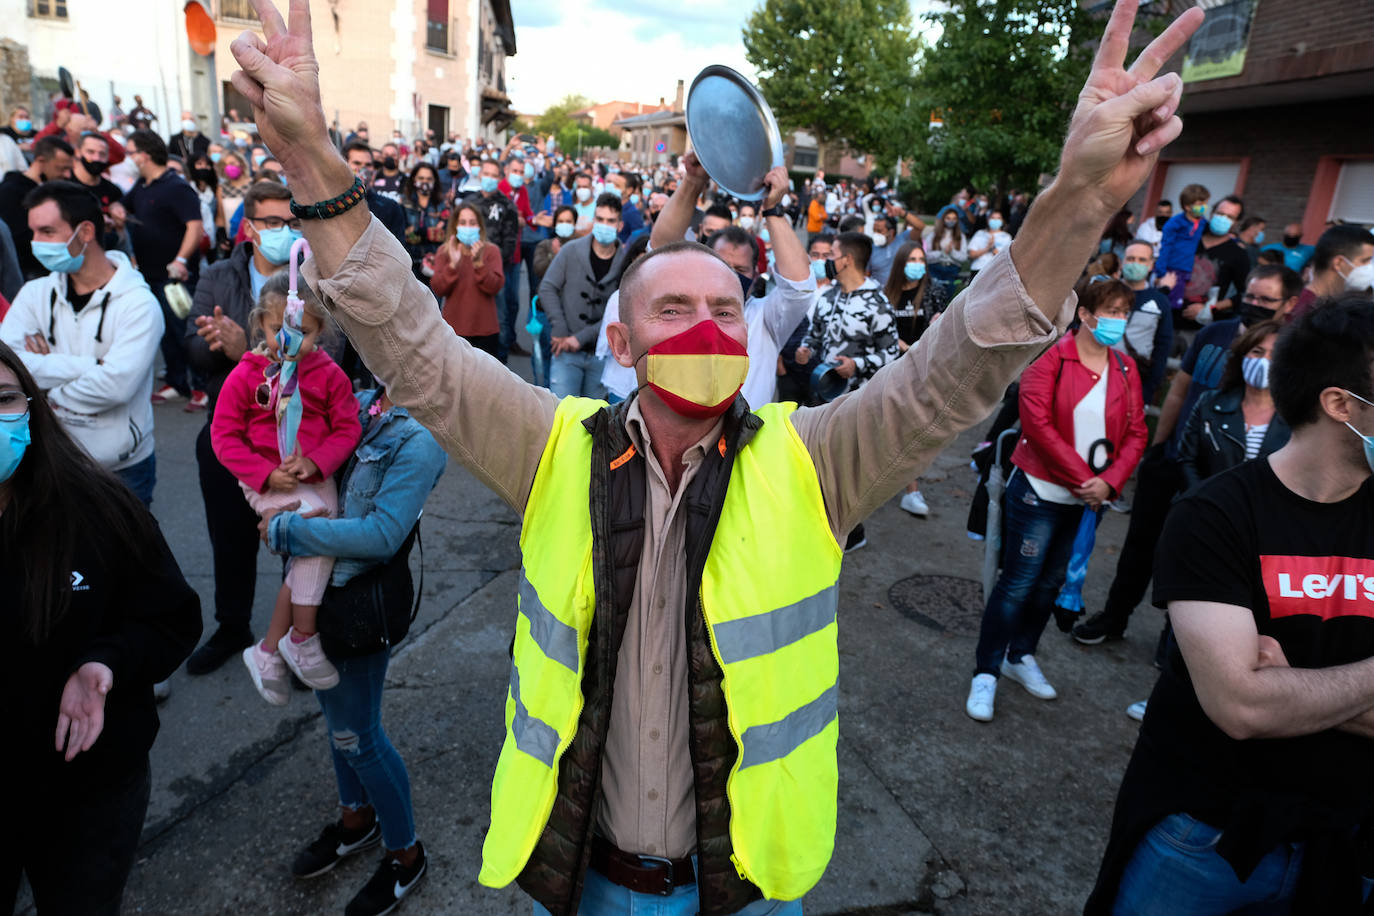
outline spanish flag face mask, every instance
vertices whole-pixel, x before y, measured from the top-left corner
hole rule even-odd
[[[746,347],[722,331],[715,321],[708,319],[651,347],[647,350],[646,383],[675,413],[693,419],[712,419],[726,411],[739,393],[747,375],[749,363]]]

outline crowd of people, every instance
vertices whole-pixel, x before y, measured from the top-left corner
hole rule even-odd
[[[1090,912],[1223,912],[1278,899],[1302,911],[1354,909],[1366,898],[1374,797],[1360,780],[1374,728],[1374,638],[1358,605],[1373,593],[1374,234],[1333,223],[1309,246],[1295,223],[1272,245],[1242,199],[1191,184],[1137,225],[1125,205],[1177,129],[1178,79],[1123,69],[1131,3],[1115,12],[1065,148],[1061,174],[1039,194],[963,187],[926,221],[882,177],[796,180],[774,168],[754,200],[722,192],[691,152],[672,165],[567,153],[545,138],[371,140],[366,124],[326,127],[308,64],[308,5],[293,0],[291,25],[259,3],[268,44],[234,43],[256,124],[231,111],[209,136],[190,110],[167,138],[139,97],[128,114],[114,97],[106,127],[90,98],[56,103],[42,128],[17,107],[0,141],[0,560],[23,599],[10,629],[24,652],[10,679],[32,697],[19,722],[23,823],[44,824],[0,890],[28,875],[40,912],[117,912],[149,796],[148,752],[173,669],[203,676],[237,657],[265,703],[288,704],[293,677],[314,690],[328,728],[340,813],[291,863],[301,879],[380,844],[381,864],[347,909],[356,916],[390,912],[427,873],[404,761],[382,728],[380,700],[390,654],[415,612],[407,562],[425,502],[452,454],[522,516],[522,565],[509,694],[480,882],[525,887],[539,912],[629,912],[642,896],[669,897],[680,912],[796,915],[834,848],[838,578],[844,553],[865,547],[864,519],[893,496],[911,516],[928,515],[919,476],[957,434],[1001,408],[977,456],[986,474],[997,433],[1017,428],[996,529],[969,527],[1000,546],[964,711],[990,723],[1003,675],[1043,701],[1058,697],[1035,653],[1049,621],[1087,647],[1121,638],[1150,585],[1166,615],[1154,694],[1126,711],[1143,724],[1122,788]],[[201,609],[149,513],[157,484],[156,411],[174,403],[207,416],[195,449],[214,570],[214,632],[200,644]],[[1088,614],[1080,594],[1098,523],[1108,507],[1131,515],[1105,608]],[[266,636],[255,636],[251,612],[260,542],[285,559]],[[1141,61],[1165,60],[1201,22],[1192,10],[1163,32]],[[523,384],[505,364],[529,355],[535,384]],[[1329,776],[1315,784],[1301,771],[1319,755]]]

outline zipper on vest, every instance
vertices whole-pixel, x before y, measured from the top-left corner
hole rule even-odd
[[[724,682],[724,664],[717,645],[713,630],[704,612],[704,595],[699,587],[698,596],[698,612],[702,618],[712,653],[722,672],[722,685]],[[734,850],[734,841],[732,835],[730,861],[735,868],[740,879],[758,886],[758,882],[751,878]],[[741,736],[737,734],[730,716],[727,701],[726,725],[737,747],[738,753],[742,754],[743,748]],[[731,822],[736,816],[735,806],[731,804]],[[731,774],[738,768],[738,756]],[[727,801],[728,799],[728,784],[727,780]]]

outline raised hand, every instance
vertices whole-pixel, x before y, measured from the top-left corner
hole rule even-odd
[[[762,209],[769,209],[779,204],[790,186],[790,179],[785,169],[780,166],[772,169],[764,176],[763,183],[766,190],[764,199],[762,203]]]
[[[313,50],[309,0],[288,0],[288,21],[284,22],[272,0],[251,0],[261,22],[263,36],[245,30],[231,45],[231,51],[242,69],[231,74],[231,84],[252,103],[257,130],[271,152],[291,171],[289,161],[297,148],[327,142],[328,134],[321,102],[317,63]]]
[[[1182,82],[1177,73],[1156,77],[1163,64],[1184,45],[1205,19],[1201,8],[1189,8],[1143,50],[1129,70],[1124,66],[1139,0],[1120,0],[1114,8],[1087,81],[1080,94],[1063,150],[1059,177],[1071,191],[1093,193],[1108,212],[1118,210],[1145,181],[1153,167],[1160,149],[1179,135],[1183,124],[1175,113],[1181,100]]]
[[[113,674],[110,668],[100,662],[87,662],[68,678],[61,695],[55,740],[55,751],[65,752],[64,759],[69,763],[81,752],[89,750],[99,737],[103,729],[105,697],[113,686]]]
[[[689,151],[682,156],[680,162],[686,178],[696,182],[709,182],[709,176],[694,152]]]

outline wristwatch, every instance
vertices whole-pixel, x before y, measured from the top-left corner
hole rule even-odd
[[[763,217],[776,217],[787,218],[787,214],[780,204],[764,210],[759,214]]]

